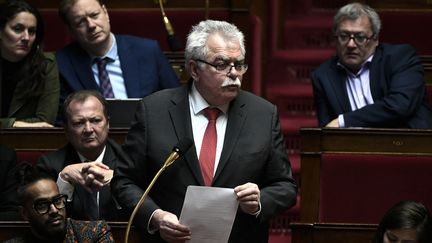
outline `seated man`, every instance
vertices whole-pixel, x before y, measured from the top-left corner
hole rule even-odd
[[[69,142],[66,146],[55,152],[44,155],[40,158],[36,166],[38,169],[47,173],[57,182],[61,193],[68,195],[68,212],[71,218],[78,219],[92,220],[99,219],[112,220],[127,219],[127,216],[111,195],[109,183],[113,175],[113,171],[117,162],[117,156],[123,153],[121,148],[115,141],[108,139],[109,123],[106,106],[106,102],[99,92],[86,90],[82,90],[72,94],[67,98],[64,104],[65,128],[65,134]]]
[[[14,238],[5,242],[22,242],[26,243],[41,242],[114,242],[109,226],[103,221],[78,221],[66,218],[66,210],[65,208],[67,196],[60,194],[57,185],[51,178],[45,177],[37,173],[30,164],[22,164],[20,171],[22,177],[18,189],[18,196],[21,207],[21,211],[23,219],[28,220],[31,227],[29,231],[25,235]]]
[[[322,127],[379,127],[412,128],[432,128],[432,111],[426,101],[424,77],[422,64],[413,47],[406,45],[392,45],[379,43],[378,39],[381,26],[380,19],[376,11],[368,6],[358,3],[351,3],[339,9],[334,19],[333,30],[337,40],[336,44],[337,55],[321,65],[312,73],[311,77],[313,84],[314,96],[319,124]]]
[[[61,86],[61,102],[72,92],[84,89],[98,90],[107,98],[141,98],[158,90],[180,86],[177,76],[159,47],[157,41],[129,36],[111,34],[108,11],[100,0],[62,0],[59,4],[59,13],[76,41],[60,50],[56,54],[60,76]]]

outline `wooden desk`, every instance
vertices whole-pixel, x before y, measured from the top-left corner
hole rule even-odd
[[[320,201],[321,163],[323,155],[327,153],[340,154],[371,155],[387,155],[404,156],[408,155],[426,157],[432,157],[432,130],[391,129],[371,129],[365,128],[353,129],[349,128],[345,129],[317,128],[304,128],[300,130],[301,138],[301,191],[302,195],[300,217],[301,222],[309,223],[320,222]],[[343,199],[343,195],[339,196]]]
[[[295,222],[290,224],[292,231],[292,243],[347,243],[345,242],[354,243],[371,243],[378,225],[372,224],[342,224],[320,223],[297,223]]]
[[[7,129],[0,129],[0,144],[6,145],[10,147],[15,148],[17,152],[22,151],[53,151],[63,146],[67,143],[63,128],[11,128]],[[120,144],[123,144],[128,131],[128,129],[124,128],[112,128],[109,132],[109,137],[114,140]]]
[[[25,221],[0,221],[0,242],[10,239],[14,237],[22,235],[29,230],[29,224]],[[110,227],[111,227],[111,231],[113,235],[116,242],[124,242],[124,237],[125,231],[127,227],[127,222],[107,222]],[[129,242],[131,243],[140,242],[138,233],[134,229],[132,226],[129,236]]]

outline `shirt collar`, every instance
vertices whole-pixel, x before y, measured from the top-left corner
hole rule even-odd
[[[191,89],[189,93],[189,99],[191,106],[192,112],[196,115],[201,112],[206,108],[210,106],[195,87],[195,83],[192,83],[192,85]],[[229,104],[223,104],[225,105],[216,106],[214,106],[218,108],[225,114],[226,114],[228,110]]]
[[[343,68],[349,75],[354,76],[358,76],[362,73],[367,69],[369,68],[369,65],[372,60],[374,55],[371,55],[362,65],[359,71],[355,74],[350,71],[347,67],[340,62],[338,60],[337,65]]]
[[[102,163],[104,155],[106,150],[106,146],[105,145],[101,153],[95,161],[97,162],[101,162]],[[93,161],[86,158],[81,154],[78,152],[77,151],[80,160],[82,161],[80,162]]]
[[[103,56],[97,57],[98,56],[93,56],[92,58],[93,60],[97,58],[103,58],[107,57],[112,60],[114,61],[118,59],[118,50],[115,36],[112,33],[110,34],[112,39],[112,44],[110,48],[107,53]]]

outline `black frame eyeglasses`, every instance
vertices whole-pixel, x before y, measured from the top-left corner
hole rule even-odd
[[[241,74],[243,74],[247,71],[248,67],[248,64],[241,62],[225,62],[216,64],[210,63],[206,61],[199,59],[194,59],[194,61],[199,62],[201,62],[213,67],[217,71],[220,73],[228,74],[230,73],[232,68],[233,68],[238,72]]]
[[[362,33],[356,33],[342,32],[335,35],[335,36],[340,44],[344,45],[348,43],[352,38],[358,46],[362,46],[367,44],[370,40],[374,38],[374,34],[373,34],[370,36],[369,37]]]
[[[54,205],[56,209],[60,210],[61,209],[65,208],[66,205],[67,195],[61,194],[58,195],[50,199],[39,199],[34,202],[33,205],[34,210],[38,213],[42,215],[48,213],[50,209],[51,205]]]

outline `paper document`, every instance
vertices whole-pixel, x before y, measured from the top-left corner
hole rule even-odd
[[[238,206],[238,201],[233,189],[229,188],[206,187],[200,186],[188,186],[180,218],[180,223],[191,228],[191,239],[188,243],[224,243],[228,242],[232,227],[236,214]]]

